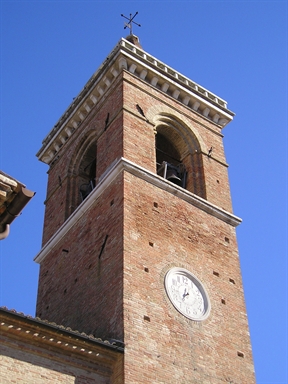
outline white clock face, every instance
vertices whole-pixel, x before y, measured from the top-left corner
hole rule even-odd
[[[210,311],[210,304],[207,293],[199,280],[191,273],[189,271],[182,268],[173,268],[168,271],[165,277],[165,288],[168,296],[175,308],[182,314],[190,319],[199,321],[207,318]]]

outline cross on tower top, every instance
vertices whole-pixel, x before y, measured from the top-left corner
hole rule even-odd
[[[133,17],[132,18],[132,14],[130,14],[130,18],[126,17],[125,15],[121,14],[121,16],[128,20],[128,23],[124,23],[124,29],[128,28],[130,29],[130,33],[131,37],[133,35],[132,31],[132,27],[133,23],[140,27],[142,26],[134,21],[133,20],[136,16],[138,13],[137,11]]]

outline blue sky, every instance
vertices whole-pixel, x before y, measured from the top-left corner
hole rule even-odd
[[[143,49],[227,101],[229,109],[236,113],[234,120],[223,130],[226,155],[228,164],[234,213],[244,221],[237,229],[240,258],[256,374],[258,384],[287,384],[287,129],[287,1],[145,1],[40,1],[1,1],[1,125],[0,168],[38,193],[12,225],[9,237],[0,243],[0,304],[34,316],[37,290],[38,267],[32,259],[40,251],[48,166],[38,161],[34,154],[40,149],[42,141],[77,94],[120,39],[127,36],[128,31],[123,29],[124,19],[119,15],[139,12],[136,20],[142,27],[134,27],[134,33],[139,36]]]

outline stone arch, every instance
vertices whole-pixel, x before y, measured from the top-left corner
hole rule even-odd
[[[200,142],[192,129],[181,120],[180,118],[168,113],[163,112],[157,114],[154,119],[156,134],[156,158],[157,172],[159,175],[167,178],[171,181],[206,199],[206,193],[203,164],[202,151]],[[167,169],[169,169],[168,173],[167,177]]]
[[[172,109],[168,106],[161,104],[157,104],[150,107],[147,111],[146,117],[150,121],[156,126],[158,125],[158,122],[161,117],[170,117],[174,119],[180,123],[180,125],[184,127],[184,130],[188,136],[191,131],[197,141],[202,152],[206,152],[206,147],[203,140],[196,127],[191,125],[191,119],[189,119],[184,115],[178,112],[174,109]]]
[[[68,174],[68,203],[66,210],[66,218],[73,212],[82,201],[86,198],[96,185],[97,152],[97,137],[94,131],[85,135],[79,143],[74,151],[74,154],[70,162]]]

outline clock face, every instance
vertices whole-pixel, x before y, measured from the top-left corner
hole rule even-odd
[[[187,270],[182,268],[173,268],[168,271],[165,277],[165,288],[168,296],[174,306],[181,314],[190,319],[199,321],[207,318],[210,311],[210,304],[207,293],[199,280],[191,273]]]

